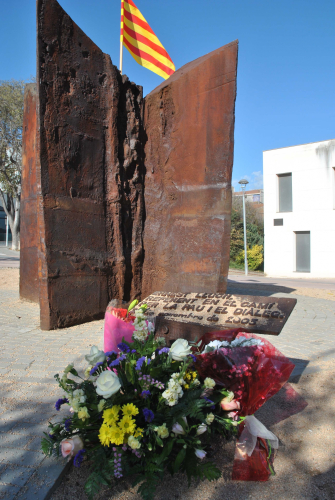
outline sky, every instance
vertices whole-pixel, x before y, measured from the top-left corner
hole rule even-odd
[[[262,151],[335,138],[335,31],[334,26],[335,0],[219,0],[133,0],[168,52],[177,69],[189,62],[236,39],[239,40],[233,181],[233,186],[238,189],[238,180],[244,177],[250,182],[248,189],[262,188]],[[1,23],[0,38],[0,80],[19,79],[27,81],[36,74],[36,39],[35,0],[0,0]],[[120,0],[59,0],[60,4],[87,35],[106,53],[110,54],[114,64],[119,65]],[[123,70],[131,80],[144,87],[144,96],[163,81],[161,77],[138,65],[124,48]]]

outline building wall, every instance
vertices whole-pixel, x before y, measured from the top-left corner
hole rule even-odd
[[[263,152],[264,185],[265,273],[271,276],[304,277],[335,277],[335,140],[331,140],[267,151]],[[310,231],[311,257],[310,273],[296,271],[296,231]],[[278,191],[278,174],[292,173],[292,197],[293,205],[292,212],[279,212]],[[283,219],[283,226],[274,226],[274,219]]]

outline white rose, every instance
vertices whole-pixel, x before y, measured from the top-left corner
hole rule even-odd
[[[170,349],[169,354],[172,358],[172,359],[177,361],[181,361],[190,354],[191,354],[191,348],[189,345],[187,340],[178,338],[172,345]]]
[[[69,459],[74,456],[81,450],[84,448],[84,444],[81,438],[77,435],[76,435],[71,438],[67,439],[63,439],[60,444],[61,453],[64,458],[69,457]]]
[[[107,370],[107,371],[102,372],[99,376],[96,381],[96,386],[97,384],[96,390],[97,394],[104,397],[105,399],[108,398],[117,392],[118,392],[121,386],[119,379],[116,374],[112,371]]]
[[[90,354],[85,356],[85,358],[88,362],[89,364],[94,365],[99,362],[103,362],[104,361],[106,357],[103,351],[99,350],[97,346],[92,346],[90,352]]]

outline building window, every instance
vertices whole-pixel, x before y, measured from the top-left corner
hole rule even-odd
[[[284,174],[277,174],[278,180],[278,210],[280,212],[292,212],[292,173],[288,173]]]
[[[260,203],[260,194],[254,194],[253,197],[253,202],[257,202]]]
[[[310,266],[311,268],[310,262],[311,258],[310,253],[310,231],[299,231],[295,232],[296,236],[296,272],[310,272]]]
[[[283,226],[283,219],[274,219],[274,226]]]

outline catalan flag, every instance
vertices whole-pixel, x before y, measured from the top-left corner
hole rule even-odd
[[[125,46],[136,61],[141,65],[161,76],[166,79],[175,72],[175,67],[169,55],[145,19],[132,0],[121,0],[121,34],[120,32],[121,42],[120,69],[122,73],[122,47]]]

